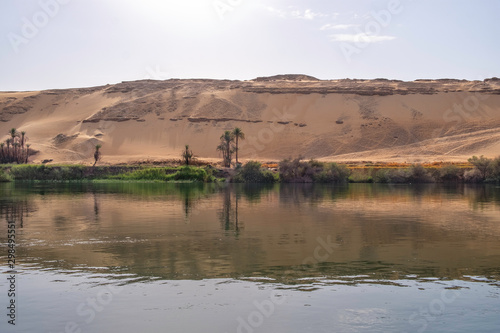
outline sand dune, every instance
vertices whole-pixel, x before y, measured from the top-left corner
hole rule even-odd
[[[241,158],[273,161],[300,155],[306,158],[339,161],[385,161],[408,162],[464,161],[473,154],[494,157],[500,155],[500,80],[495,78],[481,81],[449,80],[421,80],[410,82],[380,79],[374,80],[339,80],[323,81],[307,76],[283,75],[249,81],[199,80],[136,81],[92,88],[25,92],[0,92],[0,134],[0,140],[4,141],[10,128],[26,131],[33,148],[40,152],[31,158],[35,163],[49,158],[56,162],[91,163],[94,145],[103,144],[103,163],[116,163],[143,160],[178,158],[184,145],[189,144],[197,157],[209,160],[220,159],[215,148],[223,131],[239,126],[247,134],[241,148]]]

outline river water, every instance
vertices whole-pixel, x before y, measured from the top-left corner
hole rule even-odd
[[[391,185],[359,184],[327,186],[300,184],[266,186],[243,185],[126,183],[80,184],[0,184],[0,332],[357,332],[500,332],[500,190],[499,186]]]

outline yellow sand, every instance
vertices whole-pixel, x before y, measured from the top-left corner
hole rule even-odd
[[[280,80],[238,81],[193,80],[139,81],[93,88],[29,92],[0,92],[0,141],[6,140],[8,131],[13,127],[26,132],[33,149],[40,151],[30,159],[37,163],[50,158],[56,163],[91,163],[95,144],[102,144],[103,163],[107,164],[146,160],[158,160],[179,158],[184,145],[189,144],[196,156],[202,159],[215,161],[220,158],[216,149],[221,133],[239,126],[247,136],[241,145],[240,156],[243,161],[250,159],[273,161],[296,156],[332,161],[432,162],[437,161],[463,161],[473,155],[500,156],[500,84],[499,80],[471,81],[446,80],[409,82],[382,80],[341,80],[331,81],[299,80],[293,75]]]

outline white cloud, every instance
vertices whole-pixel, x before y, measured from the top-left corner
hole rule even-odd
[[[272,7],[266,7],[267,11],[278,17],[283,18],[303,19],[306,20],[313,20],[317,18],[323,17],[327,17],[329,15],[322,13],[318,12],[314,12],[314,11],[310,9],[302,10],[295,9],[287,11],[286,11]]]
[[[346,30],[352,28],[358,27],[360,25],[354,24],[325,24],[319,29],[322,30]]]
[[[393,36],[381,35],[369,35],[362,33],[356,34],[336,34],[329,36],[332,41],[344,42],[363,43],[374,43],[393,40],[397,38]]]
[[[317,12],[313,12],[312,10],[308,9],[304,11],[303,18],[305,19],[312,20],[316,18],[317,17],[323,17],[328,16],[325,14]]]
[[[277,9],[273,7],[266,7],[266,10],[272,14],[281,18],[286,18],[287,15],[285,11],[278,9]]]

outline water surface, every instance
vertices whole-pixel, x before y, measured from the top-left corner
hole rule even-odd
[[[17,184],[0,184],[0,274],[0,306],[5,309],[0,325],[0,332],[405,332],[498,332],[500,328],[500,188],[496,186],[390,185],[354,184],[342,186],[298,185],[253,186],[245,185],[113,183],[105,184]],[[7,314],[10,269],[7,264],[8,222],[16,224],[16,326],[9,325]]]

